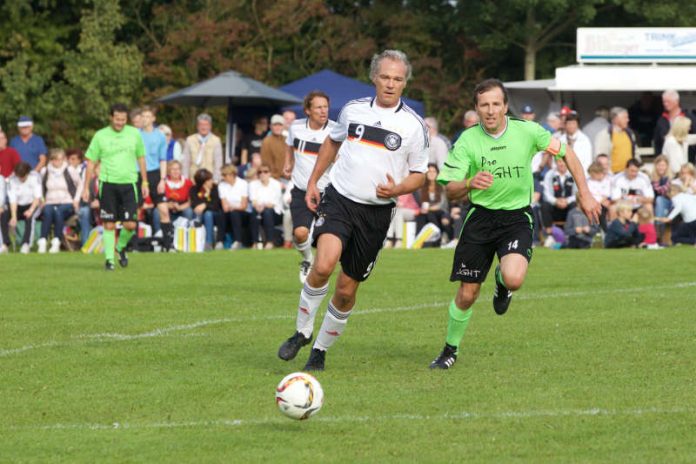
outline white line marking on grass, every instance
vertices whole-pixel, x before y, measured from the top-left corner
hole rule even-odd
[[[183,331],[192,330],[210,326],[232,323],[292,319],[296,316],[292,314],[256,316],[225,318],[199,321],[187,324],[158,328],[146,332],[133,334],[109,333],[87,334],[79,334],[72,337],[74,341],[67,341],[63,342],[55,341],[36,344],[28,344],[22,347],[7,349],[0,349],[0,358],[19,354],[40,348],[69,346],[78,343],[92,342],[97,343],[124,341],[129,341],[164,336]],[[679,282],[673,284],[645,287],[606,289],[583,290],[571,292],[543,292],[528,294],[522,293],[515,298],[522,301],[587,296],[606,294],[626,293],[676,289],[696,287],[696,282]],[[449,304],[449,300],[398,307],[370,308],[362,310],[358,308],[353,317],[374,314],[404,312],[439,307]],[[479,298],[475,305],[490,303]]]
[[[321,416],[312,418],[311,422],[338,423],[357,423],[399,421],[456,421],[492,419],[497,420],[508,420],[546,418],[612,417],[624,416],[637,417],[652,415],[669,415],[694,414],[696,410],[688,408],[645,408],[620,410],[614,409],[591,408],[589,409],[543,410],[485,412],[463,412],[432,415],[408,414],[349,416]],[[289,423],[289,419],[278,416],[258,419],[221,419],[197,421],[139,423],[117,422],[109,424],[87,423],[28,425],[6,426],[1,430],[10,431],[61,431],[150,429],[204,428],[215,427],[230,427],[259,426]]]

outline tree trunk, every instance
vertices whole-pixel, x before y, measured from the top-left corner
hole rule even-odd
[[[529,44],[529,43],[525,46],[524,53],[525,51],[524,68],[524,80],[534,80],[535,76],[536,56],[536,48],[534,44]]]

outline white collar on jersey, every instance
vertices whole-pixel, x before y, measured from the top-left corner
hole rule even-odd
[[[505,127],[503,131],[496,135],[492,134],[491,134],[487,131],[486,130],[482,122],[478,122],[483,132],[490,137],[496,140],[502,137],[506,132],[509,125],[509,117],[505,115]]]
[[[385,111],[389,111],[392,109],[390,108],[386,108],[382,107],[377,104],[376,103],[376,97],[373,97],[371,101],[370,102],[370,107],[373,107],[379,110]],[[399,103],[394,111],[394,113],[395,113],[401,110],[403,106],[403,102],[400,98]]]
[[[314,129],[312,129],[309,125],[309,118],[305,118],[305,127],[310,130],[316,130]],[[328,126],[330,119],[327,119],[326,123],[319,129],[316,129],[317,130],[324,130]]]

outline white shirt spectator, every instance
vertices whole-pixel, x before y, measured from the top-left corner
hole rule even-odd
[[[590,178],[587,179],[587,185],[590,192],[596,201],[600,202],[604,199],[610,199],[612,196],[612,183],[610,175],[605,175],[601,180],[597,180]]]
[[[248,189],[248,184],[246,180],[237,177],[233,185],[232,185],[225,181],[220,182],[218,186],[218,192],[220,199],[228,202],[233,208],[240,208],[244,198],[248,198],[249,194]]]
[[[254,206],[258,203],[265,205],[272,204],[274,210],[277,214],[281,214],[283,209],[282,188],[280,182],[270,177],[268,184],[264,186],[260,179],[249,182],[249,200]]]
[[[668,219],[673,220],[676,216],[681,214],[682,220],[686,223],[696,221],[696,195],[682,192],[671,198],[673,208],[669,214]]]
[[[632,199],[633,196],[642,196],[646,198],[654,198],[654,194],[651,182],[649,178],[646,174],[639,172],[637,176],[633,179],[628,179],[624,173],[620,173],[615,176],[613,182],[612,195],[611,197],[612,201],[617,201],[623,199],[629,200],[636,206],[640,205],[640,203]]]
[[[430,138],[430,142],[429,153],[429,163],[436,164],[439,171],[443,165],[447,158],[449,150],[448,146],[444,140],[438,135]]]
[[[570,145],[577,156],[583,168],[584,173],[587,174],[587,169],[593,160],[592,147],[592,143],[587,135],[580,130],[578,130],[571,137],[566,133],[564,133],[559,137],[561,141]]]
[[[606,131],[610,125],[608,120],[599,116],[597,116],[591,121],[589,123],[582,127],[582,131],[589,139],[594,151],[594,141],[598,133],[602,131]]]
[[[548,203],[555,205],[557,198],[566,198],[568,204],[576,202],[577,186],[573,180],[572,194],[567,197],[562,196],[558,197],[554,194],[554,177],[558,176],[560,186],[564,186],[568,179],[573,179],[571,173],[567,170],[565,174],[560,174],[555,167],[546,173],[542,182],[543,190],[543,200]]]
[[[686,164],[688,161],[688,151],[689,145],[696,145],[696,134],[689,134],[683,143],[679,143],[673,135],[666,136],[663,147],[662,152],[664,154],[668,157],[670,168],[673,173],[678,173],[682,165]]]
[[[24,182],[21,182],[14,174],[9,178],[7,195],[10,204],[25,205],[29,205],[36,199],[42,199],[42,191],[41,180],[39,176],[30,174],[26,178]]]

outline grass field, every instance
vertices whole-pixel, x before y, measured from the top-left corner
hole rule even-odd
[[[326,394],[324,409],[308,422],[295,422],[280,416],[274,404],[274,387],[284,375],[303,368],[307,349],[289,364],[276,358],[277,347],[292,332],[300,287],[297,277],[298,254],[287,251],[214,252],[203,255],[132,254],[130,268],[104,273],[102,257],[73,254],[0,256],[0,462],[531,462],[696,463],[696,248],[680,247],[658,251],[631,250],[537,251],[524,288],[516,293],[507,316],[495,316],[491,306],[492,284],[485,283],[457,363],[452,370],[432,372],[426,367],[444,344],[447,305],[456,287],[448,281],[451,250],[385,251],[369,281],[360,290],[358,303],[344,335],[327,355],[327,371],[317,374]]]

